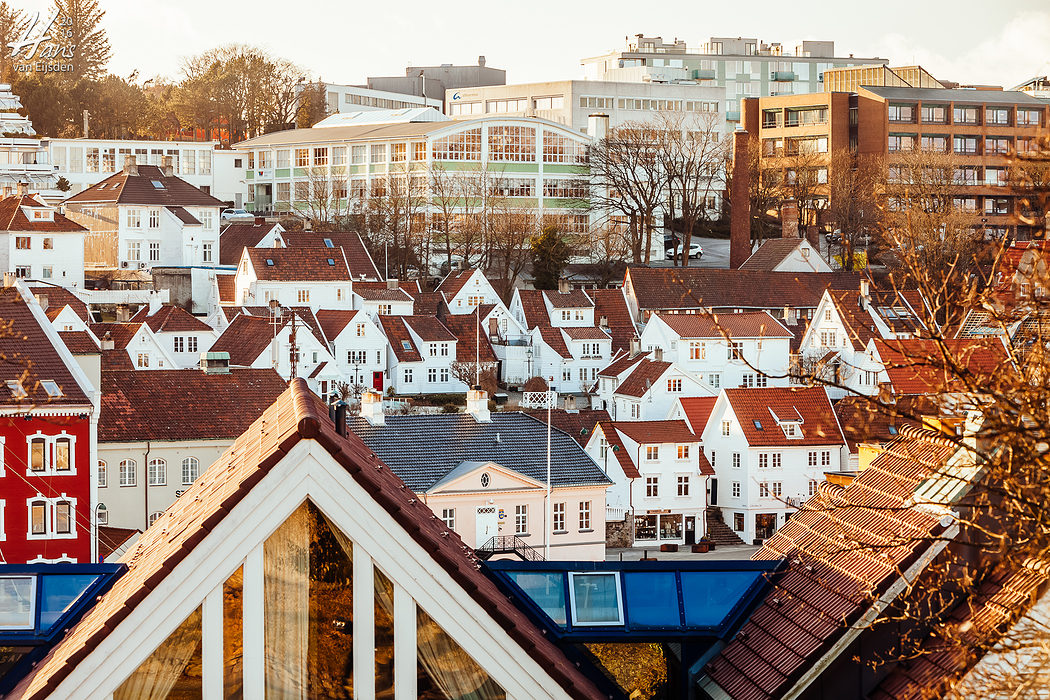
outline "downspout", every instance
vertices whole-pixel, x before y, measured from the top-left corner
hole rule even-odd
[[[148,479],[148,461],[151,445],[148,439],[146,442],[146,449],[144,455],[144,477],[143,481],[144,495],[144,522],[143,533],[148,528],[149,524],[148,490],[149,486]]]

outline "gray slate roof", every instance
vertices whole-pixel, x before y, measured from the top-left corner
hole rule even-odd
[[[885,99],[892,100],[912,100],[986,104],[993,105],[1016,104],[1024,106],[1042,107],[1047,103],[1023,92],[991,90],[920,88],[882,86],[860,86],[865,90]]]
[[[376,427],[356,415],[348,418],[348,426],[415,492],[426,492],[465,462],[493,462],[546,484],[546,423],[520,412],[492,413],[492,423],[479,423],[468,414],[385,416],[386,426]],[[573,438],[557,428],[552,428],[552,486],[611,485],[610,480]]]

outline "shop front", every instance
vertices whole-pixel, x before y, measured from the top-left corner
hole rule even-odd
[[[684,517],[682,513],[659,512],[650,511],[643,515],[635,515],[635,543],[671,543],[684,544]]]

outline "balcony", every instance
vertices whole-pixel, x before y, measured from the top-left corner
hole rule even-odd
[[[770,81],[781,82],[789,82],[797,80],[797,74],[793,71],[771,71],[770,76]]]
[[[694,80],[711,80],[716,78],[716,71],[713,69],[697,69],[692,71],[692,76]]]

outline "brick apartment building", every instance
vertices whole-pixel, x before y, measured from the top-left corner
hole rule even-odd
[[[956,169],[950,193],[956,206],[972,211],[989,237],[1017,234],[1018,239],[1030,237],[1030,231],[1017,225],[1014,199],[1007,187],[1008,155],[1015,149],[1022,152],[1031,147],[1034,137],[1047,126],[1050,104],[1022,92],[985,89],[958,89],[911,87],[897,85],[859,86],[855,92],[828,92],[743,99],[743,127],[759,147],[762,176],[788,179],[799,176],[789,171],[794,153],[812,153],[814,157],[805,159],[806,166],[818,170],[810,180],[826,187],[833,160],[830,154],[847,149],[852,154],[881,156],[891,169],[895,154],[918,150],[952,154]]]

